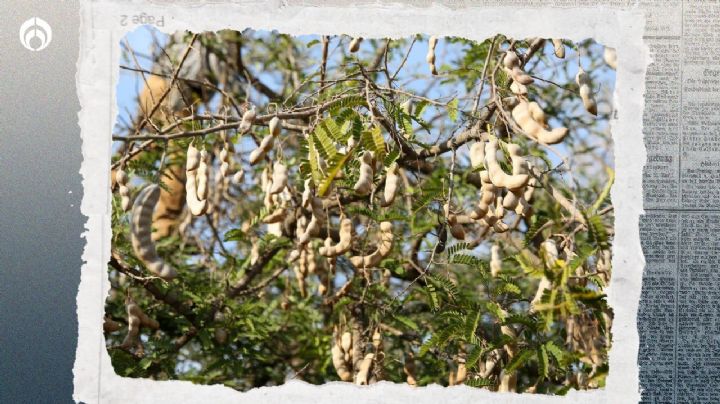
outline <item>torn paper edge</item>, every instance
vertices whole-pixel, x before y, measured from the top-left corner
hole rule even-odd
[[[88,403],[137,402],[179,402],[248,403],[303,402],[326,403],[349,402],[417,403],[494,401],[511,403],[560,402],[618,403],[639,401],[638,336],[636,320],[644,263],[639,234],[639,217],[643,213],[642,174],[646,158],[642,127],[646,67],[649,63],[649,52],[643,41],[645,18],[640,9],[576,8],[450,8],[438,5],[420,8],[401,3],[339,7],[290,6],[277,0],[271,2],[241,1],[230,4],[150,4],[81,0],[80,54],[76,79],[81,107],[78,117],[81,129],[83,160],[80,172],[83,176],[84,195],[80,209],[87,219],[81,281],[77,298],[79,331],[74,372],[74,400]],[[158,381],[120,377],[113,371],[102,330],[105,300],[110,287],[107,272],[111,240],[109,183],[111,134],[117,114],[115,91],[118,78],[119,40],[136,26],[121,26],[121,16],[142,14],[164,16],[165,26],[158,29],[169,34],[182,29],[196,32],[226,29],[276,30],[292,35],[315,34],[343,34],[366,37],[405,37],[418,33],[440,36],[456,36],[481,41],[498,33],[517,38],[536,37],[566,38],[575,41],[591,38],[604,45],[616,48],[619,62],[614,97],[617,119],[611,122],[615,160],[616,180],[611,192],[615,213],[615,238],[613,244],[613,272],[607,300],[615,313],[612,328],[613,344],[609,354],[609,373],[605,388],[586,391],[571,390],[565,397],[530,394],[500,393],[463,386],[444,387],[437,385],[417,388],[385,381],[363,388],[349,383],[333,382],[318,386],[294,380],[278,387],[264,387],[242,392],[220,385],[196,385],[188,381]]]

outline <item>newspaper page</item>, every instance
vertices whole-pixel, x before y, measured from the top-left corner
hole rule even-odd
[[[635,87],[645,91],[642,127],[646,158],[641,184],[617,181],[613,193],[613,204],[631,199],[642,184],[644,214],[640,219],[639,233],[645,260],[636,324],[613,324],[613,342],[635,342],[634,348],[611,351],[608,387],[582,396],[571,392],[567,398],[603,402],[674,402],[718,402],[720,390],[714,380],[720,372],[720,326],[715,319],[718,280],[713,270],[720,255],[720,205],[717,198],[720,169],[719,141],[715,136],[720,120],[714,95],[720,88],[720,46],[715,38],[720,21],[720,1],[645,0],[548,0],[478,1],[412,2],[407,28],[386,29],[393,35],[406,35],[421,26],[439,31],[456,31],[451,22],[459,10],[488,10],[495,23],[507,8],[544,10],[550,18],[559,18],[553,11],[572,10],[571,16],[598,24],[592,14],[606,16],[605,10],[634,11],[645,17],[642,39],[652,61],[644,72],[645,80]],[[101,70],[97,59],[117,60],[117,54],[98,52],[97,42],[117,44],[128,29],[116,27],[118,14],[166,15],[166,29],[216,30],[230,26],[236,30],[251,25],[305,34],[308,30],[282,12],[298,12],[315,26],[333,32],[335,26],[326,20],[330,14],[315,13],[315,8],[346,8],[348,1],[277,1],[277,18],[265,14],[249,23],[247,18],[230,23],[222,8],[209,5],[195,9],[214,22],[191,21],[186,7],[169,11],[170,2],[156,1],[149,7],[127,7],[119,2],[92,2],[83,9],[84,16],[107,28],[85,27],[86,55],[79,80]],[[176,389],[116,379],[101,342],[99,363],[96,352],[83,350],[80,345],[94,343],[97,331],[82,331],[95,326],[82,318],[101,319],[90,306],[81,313],[81,331],[75,382],[95,371],[101,373],[97,391],[79,389],[75,396],[94,402],[106,398],[139,399],[146,391],[149,397],[180,398],[192,392],[185,386]],[[374,389],[368,389],[365,398],[380,400],[392,397],[417,400],[496,398],[492,395],[465,395],[465,390],[438,391],[428,387],[427,394],[402,390],[397,386],[382,383]],[[283,386],[282,392],[253,389],[242,400],[270,399],[278,402],[289,394],[297,398],[315,397],[316,390],[293,381]],[[635,147],[631,140],[619,138],[615,130],[626,122],[640,119],[626,103],[613,112],[613,136],[616,147]],[[103,302],[108,288],[106,277],[84,274],[83,283],[104,284],[102,293],[81,287],[79,303],[85,299]],[[613,248],[613,266],[639,266],[623,245]],[[90,228],[103,228],[105,206],[91,204]],[[202,391],[219,402],[232,401],[238,398],[215,386]],[[616,212],[616,230],[632,228],[632,217]],[[334,385],[321,391],[337,397],[356,392]],[[535,402],[536,397],[502,395],[502,402]],[[619,81],[616,97],[631,93],[632,82]],[[637,370],[629,365],[636,363],[639,368],[639,395],[615,387],[636,386]],[[106,144],[82,145],[86,159],[94,150],[106,151]],[[568,22],[577,33],[595,32],[578,20]],[[358,23],[336,28],[348,33],[363,31]],[[106,239],[88,240],[96,250],[107,249]],[[352,7],[378,6],[376,1],[356,1]],[[256,3],[246,2],[232,10],[246,12]],[[616,150],[625,159],[642,150]],[[388,15],[374,9],[365,13],[379,19]],[[106,94],[87,83],[86,93]],[[622,43],[613,40],[622,64]],[[632,288],[632,279],[613,280],[613,285],[624,282]],[[91,261],[102,268],[106,255]],[[100,122],[98,128],[112,127],[112,122]],[[622,306],[615,311],[625,316]],[[98,190],[107,185],[98,181]],[[628,351],[635,357],[622,357]],[[618,196],[618,188],[627,194]],[[622,296],[613,301],[625,302]]]

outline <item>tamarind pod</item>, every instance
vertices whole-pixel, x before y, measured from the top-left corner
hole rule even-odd
[[[130,190],[127,186],[123,185],[120,185],[118,191],[121,196],[124,196],[129,197],[130,195]]]
[[[241,184],[243,180],[244,174],[244,170],[241,169],[235,173],[232,177],[232,182],[236,184]]]
[[[464,240],[466,235],[463,226],[457,223],[456,223],[449,226],[451,235],[455,238],[459,240]]]
[[[278,208],[271,213],[264,217],[262,221],[267,224],[274,224],[283,221],[286,216],[287,211],[284,208],[280,207],[282,208]]]
[[[590,76],[580,67],[576,75],[575,80],[579,87],[580,95],[585,108],[589,113],[593,115],[597,115],[597,105],[592,92],[592,82]]]
[[[450,371],[448,377],[448,386],[454,386],[456,383],[456,375],[454,371]]]
[[[505,208],[509,210],[513,210],[517,207],[520,200],[520,198],[515,192],[509,191],[503,198],[502,204],[503,208]]]
[[[368,376],[370,372],[375,356],[372,352],[365,355],[365,356],[360,365],[359,370],[356,376],[356,385],[368,385]]]
[[[511,69],[520,65],[520,61],[518,56],[514,51],[510,50],[508,50],[505,54],[505,55],[503,59],[503,66],[508,69]]]
[[[474,168],[484,165],[485,155],[485,144],[481,141],[476,141],[470,148],[470,154],[469,152],[471,162],[471,166]]]
[[[268,224],[267,229],[267,233],[272,235],[276,237],[281,237],[283,234],[283,223],[284,219],[280,220],[273,223]]]
[[[287,262],[292,263],[294,262],[300,257],[301,253],[296,249],[291,251],[287,258]]]
[[[126,185],[128,180],[128,176],[126,172],[121,168],[119,168],[116,172],[115,176],[116,182],[120,185]]]
[[[341,349],[337,344],[333,344],[331,351],[331,356],[333,365],[337,373],[341,380],[347,382],[352,380],[353,376],[345,360],[344,359],[344,355]]]
[[[220,161],[225,162],[229,161],[228,160],[228,152],[226,148],[222,148],[219,153],[218,157]]]
[[[191,143],[188,147],[186,161],[186,171],[191,171],[197,169],[199,165],[200,161],[200,153],[198,149]]]
[[[550,288],[552,284],[550,280],[543,276],[538,285],[536,293],[530,304],[530,310],[531,314],[537,310],[537,305],[541,303],[544,292]]]
[[[534,79],[526,73],[520,68],[520,61],[518,55],[513,51],[507,51],[503,59],[503,63],[505,70],[510,76],[513,80],[523,85],[528,85],[533,83]]]
[[[525,217],[530,207],[529,203],[527,201],[524,196],[521,196],[518,200],[518,202],[514,209],[516,214]]]
[[[199,193],[197,188],[200,184],[198,183],[202,181],[207,181],[207,168],[205,165],[204,174],[206,175],[201,175],[199,181],[197,177],[201,168],[205,163],[201,159],[201,154],[191,143],[188,147],[186,165],[186,181],[185,185],[186,193],[186,202],[191,213],[196,216],[204,214],[207,208],[207,200],[199,197]],[[205,183],[205,187],[208,185]]]
[[[589,113],[593,115],[597,115],[597,105],[592,93],[591,87],[587,85],[582,85],[580,88],[580,95],[583,102],[584,107]]]
[[[334,257],[345,253],[350,249],[352,242],[352,220],[347,218],[341,219],[339,235],[341,240],[333,247],[331,238],[326,239],[324,246],[319,249],[320,254],[327,257]],[[328,239],[330,240],[330,245],[328,245]]]
[[[142,310],[136,303],[131,301],[126,307],[127,311],[129,317],[137,317],[140,321],[140,325],[148,328],[155,329],[159,329],[159,323],[155,320],[146,315]]]
[[[269,131],[272,136],[277,137],[280,133],[281,126],[280,124],[280,120],[277,116],[272,118],[269,122]]]
[[[613,48],[609,47],[605,47],[603,54],[603,58],[606,64],[610,67],[615,70],[617,69],[617,57],[616,50]]]
[[[298,245],[304,245],[308,243],[311,237],[317,233],[320,227],[318,220],[314,214],[310,221],[307,225],[304,231],[298,238]]]
[[[396,163],[393,163],[388,169],[385,182],[385,186],[383,194],[383,199],[381,202],[381,206],[390,206],[394,202],[401,180],[400,176],[397,173],[398,167]]]
[[[123,211],[127,212],[131,207],[131,200],[129,196],[125,195],[124,194],[121,198],[121,207]]]
[[[256,115],[256,110],[254,106],[248,109],[243,115],[239,126],[239,130],[242,134],[249,132],[255,119]]]
[[[121,346],[125,348],[129,348],[135,345],[139,342],[138,338],[141,325],[141,321],[140,318],[133,316],[128,316],[128,327],[126,336],[121,344]]]
[[[250,254],[250,261],[251,265],[254,265],[258,261],[260,254],[260,245],[256,238],[255,240],[253,240],[251,249]]]
[[[380,238],[375,251],[369,255],[361,256],[354,256],[350,258],[350,262],[357,268],[371,268],[376,266],[391,252],[393,245],[392,222],[386,221],[380,222],[380,233],[379,231]]]
[[[505,211],[505,210],[502,204],[503,198],[499,193],[496,198],[495,204],[495,208],[493,213],[498,219],[502,219],[504,217]]]
[[[497,233],[503,233],[508,231],[509,230],[509,226],[501,220],[498,219],[498,220],[493,223],[493,230]]]
[[[311,186],[312,180],[307,178],[304,182],[304,189],[302,194],[301,205],[301,206],[305,208],[309,208],[310,206],[310,202],[312,194]]]
[[[534,101],[528,103],[528,110],[532,118],[539,124],[544,128],[546,127],[546,116],[544,112],[538,103]]]
[[[534,120],[529,109],[529,103],[521,99],[513,109],[512,114],[513,118],[524,132],[534,139],[545,144],[556,144],[561,142],[568,133],[568,129],[563,127],[553,129],[549,131],[544,128],[541,124]]]
[[[277,194],[281,192],[287,185],[288,177],[287,172],[287,168],[283,163],[277,162],[273,164],[272,185],[269,191],[270,194]]]
[[[498,392],[516,392],[517,376],[516,372],[508,373],[503,370],[500,376],[500,383],[498,388]]]
[[[541,244],[540,249],[541,256],[545,264],[549,268],[554,267],[559,256],[556,243],[553,239],[547,239]]]
[[[160,193],[160,187],[155,184],[151,184],[140,191],[133,204],[132,217],[130,227],[132,247],[137,257],[151,272],[165,280],[171,280],[177,276],[175,269],[164,261],[157,253],[151,237],[152,229],[152,217],[154,208],[159,199]]]
[[[490,180],[487,170],[483,170],[480,172],[481,184],[481,198],[473,212],[471,212],[470,217],[475,220],[482,219],[488,213],[489,205],[494,201],[497,190]]]
[[[359,50],[361,42],[363,41],[363,37],[357,37],[352,39],[349,45],[349,52],[351,53],[355,53]]]
[[[527,86],[520,83],[516,81],[513,81],[510,86],[510,89],[513,94],[518,95],[523,95],[523,96],[528,94],[528,90]]]
[[[267,153],[273,148],[274,140],[274,136],[268,135],[262,139],[260,144],[257,148],[252,151],[249,157],[249,164],[254,165],[259,161],[264,158]]]
[[[411,386],[416,386],[417,382],[415,376],[415,370],[416,370],[413,353],[411,351],[406,357],[403,366],[403,370],[406,375],[406,382]]]
[[[530,75],[523,71],[520,67],[516,66],[510,71],[510,75],[513,80],[521,84],[526,86],[533,83],[534,79]]]
[[[496,365],[499,360],[500,354],[500,349],[495,349],[488,354],[485,361],[483,366],[484,370],[480,374],[480,378],[488,378],[492,373]]]
[[[428,51],[426,56],[426,60],[430,68],[432,75],[438,75],[437,69],[435,65],[435,48],[437,44],[438,40],[434,35],[429,38],[429,44]]]
[[[490,264],[491,274],[494,278],[499,274],[501,270],[502,262],[500,255],[500,247],[497,245],[493,245],[491,248],[491,257]]]
[[[471,224],[475,223],[475,220],[470,217],[470,216],[463,214],[461,215],[454,215],[453,214],[455,223],[462,224]]]
[[[350,351],[352,347],[352,334],[349,332],[344,332],[341,336],[341,347],[344,352],[350,352]]]
[[[372,188],[373,182],[373,174],[372,159],[373,157],[371,152],[365,151],[362,156],[361,160],[360,169],[360,174],[358,179],[356,183],[353,188],[356,194],[361,195],[366,195],[370,193]]]
[[[561,39],[552,39],[552,43],[554,48],[554,52],[555,56],[561,59],[564,59],[565,55],[565,48],[563,44]]]
[[[503,171],[499,163],[498,163],[496,154],[498,148],[498,144],[497,140],[492,140],[486,144],[485,155],[485,160],[490,180],[495,186],[511,189],[516,189],[524,186],[528,180],[528,174],[509,175]]]
[[[306,256],[307,264],[307,273],[312,274],[316,273],[317,269],[317,264],[315,260],[315,256],[314,249],[310,248],[307,248]]]
[[[103,327],[103,331],[107,333],[109,333],[117,331],[122,328],[121,324],[120,323],[113,320],[109,317],[106,315],[104,318]]]
[[[208,182],[209,178],[208,163],[208,157],[206,151],[202,150],[200,154],[200,159],[199,166],[197,170],[197,194],[198,198],[202,200],[206,200],[208,196]]]
[[[456,375],[456,379],[455,381],[457,385],[461,384],[466,380],[467,376],[467,369],[465,363],[459,363],[458,366]]]

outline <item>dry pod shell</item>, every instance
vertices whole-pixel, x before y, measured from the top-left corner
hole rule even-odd
[[[559,58],[563,59],[565,56],[565,48],[561,39],[552,39],[552,43],[554,48],[554,54]]]
[[[617,54],[615,49],[610,47],[605,47],[603,54],[603,58],[606,64],[616,71],[617,68]]]
[[[561,142],[568,133],[568,129],[563,127],[553,129],[549,131],[542,127],[544,123],[540,123],[533,118],[538,115],[538,111],[531,109],[530,104],[526,101],[522,100],[512,109],[512,117],[517,122],[521,129],[534,139],[544,144],[556,144]]]
[[[597,104],[594,98],[592,87],[592,82],[590,76],[580,67],[575,79],[579,87],[579,90],[582,101],[585,108],[589,113],[593,115],[597,115]]]
[[[528,174],[515,174],[511,175],[504,172],[497,160],[498,143],[497,140],[491,140],[486,144],[485,151],[485,161],[490,180],[495,186],[510,189],[517,189],[525,186],[528,180]]]
[[[388,167],[385,181],[385,185],[383,195],[383,199],[381,202],[381,206],[387,206],[391,205],[394,201],[398,190],[400,186],[401,179],[398,173],[398,167],[397,163],[393,163]]]
[[[358,51],[360,49],[360,45],[364,38],[360,37],[356,37],[351,40],[349,47],[349,51],[350,53],[354,53]]]
[[[345,253],[350,249],[352,242],[352,220],[345,218],[341,220],[339,233],[340,241],[336,244],[332,246],[332,240],[328,237],[325,241],[325,245],[318,250],[320,254],[327,257],[334,257]]]
[[[426,56],[426,60],[430,68],[432,75],[439,75],[435,64],[436,59],[435,54],[435,49],[438,42],[438,38],[432,35],[429,39],[428,51]]]
[[[154,243],[151,238],[152,230],[152,218],[154,209],[159,199],[160,193],[160,188],[157,184],[152,184],[143,189],[135,199],[130,227],[132,247],[137,257],[146,266],[149,271],[165,280],[170,280],[176,277],[177,273],[175,269],[164,261],[157,253]]]
[[[380,223],[379,239],[376,250],[369,255],[363,256],[353,256],[350,260],[353,265],[358,268],[371,268],[377,266],[392,250],[394,237],[392,231],[392,222],[384,221]]]
[[[358,179],[353,188],[355,192],[359,195],[366,195],[370,193],[372,189],[373,181],[373,153],[369,151],[365,151],[361,157],[360,170],[360,174]]]

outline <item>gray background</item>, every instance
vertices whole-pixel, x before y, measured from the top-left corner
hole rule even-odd
[[[81,237],[85,220],[80,211],[82,188],[79,170],[82,159],[80,134],[77,119],[79,108],[75,83],[76,63],[79,50],[79,3],[74,1],[3,0],[0,39],[3,51],[0,57],[0,93],[3,99],[0,105],[0,403],[72,402],[72,373],[77,337],[76,302],[84,241]],[[45,19],[52,27],[53,39],[49,46],[40,52],[30,52],[20,44],[18,32],[23,21],[35,16]]]

